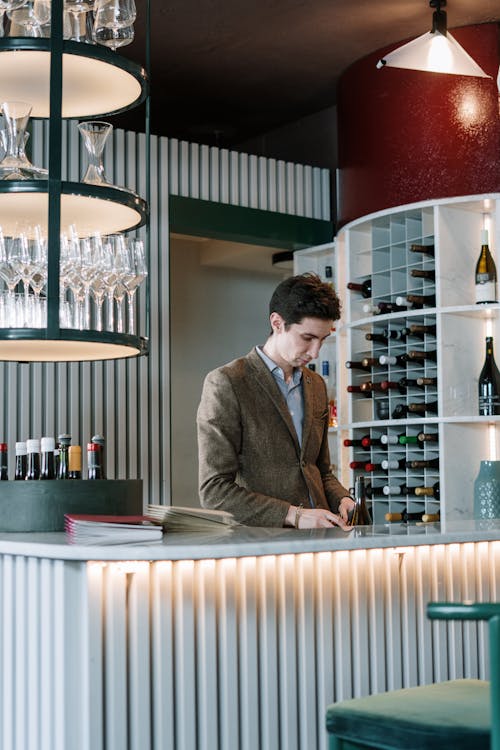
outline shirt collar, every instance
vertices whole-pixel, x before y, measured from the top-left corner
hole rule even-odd
[[[265,353],[261,347],[256,346],[256,350],[258,354],[261,358],[272,374],[279,377],[284,381],[285,379],[284,373],[282,368],[280,367]],[[296,385],[301,382],[302,376],[302,370],[299,368],[294,368],[292,375],[292,384]]]

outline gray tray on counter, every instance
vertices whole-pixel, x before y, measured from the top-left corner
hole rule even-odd
[[[46,480],[24,481],[0,481],[0,532],[64,531],[64,513],[135,515],[143,513],[143,483],[141,479],[123,480]]]

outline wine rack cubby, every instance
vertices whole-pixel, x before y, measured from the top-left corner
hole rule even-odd
[[[481,461],[500,458],[500,417],[478,417],[478,378],[483,363],[485,336],[492,335],[500,356],[499,304],[476,305],[474,289],[475,268],[480,248],[481,229],[488,228],[492,253],[498,259],[500,195],[492,194],[417,203],[364,217],[343,227],[331,245],[295,252],[295,272],[320,271],[326,265],[334,266],[334,282],[343,303],[342,319],[329,346],[330,373],[335,369],[338,427],[329,437],[339,477],[345,486],[353,487],[356,476],[362,472],[373,491],[369,503],[374,524],[388,523],[387,514],[400,514],[414,521],[420,515],[439,516],[442,524],[473,517],[473,486]],[[434,435],[434,441],[412,442],[418,434]],[[367,447],[356,443],[367,437]],[[350,281],[359,289],[346,288]]]

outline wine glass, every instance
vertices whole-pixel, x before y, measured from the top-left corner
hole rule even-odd
[[[136,18],[136,8],[134,0],[95,0],[94,11],[94,28],[108,28],[117,29],[131,26],[134,22]]]
[[[113,128],[111,124],[99,121],[87,121],[79,124],[78,128],[83,138],[85,147],[87,151],[89,162],[88,166],[82,181],[86,183],[98,185],[104,185],[109,184],[105,177],[102,155],[106,141],[110,134]]]
[[[124,281],[126,288],[128,304],[128,332],[133,335],[135,331],[134,300],[136,292],[141,283],[144,281],[148,274],[143,241],[138,239],[131,239],[129,242],[130,264],[131,272],[125,277]]]
[[[16,304],[15,289],[20,280],[20,275],[17,269],[11,263],[9,255],[9,246],[12,238],[4,238],[2,229],[0,227],[0,276],[5,283],[8,289],[7,298],[7,314],[6,316],[9,326],[14,326],[16,323]]]
[[[36,0],[27,0],[21,6],[17,6],[13,8],[7,9],[7,16],[10,21],[9,37],[17,36],[33,37],[37,38],[42,36],[41,25],[36,13],[34,4]],[[46,6],[43,10],[40,5],[40,11],[46,11]]]
[[[135,34],[133,25],[117,28],[101,26],[97,28],[94,24],[93,39],[99,44],[111,48],[114,52],[120,47],[130,44],[134,39]]]

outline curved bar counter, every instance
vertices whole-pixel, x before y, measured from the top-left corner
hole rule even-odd
[[[64,533],[0,533],[0,651],[1,657],[0,746],[14,750],[250,750],[326,748],[325,707],[336,700],[458,677],[487,678],[487,639],[482,623],[431,623],[425,615],[428,601],[498,600],[500,591],[500,520],[449,524],[403,525],[357,528],[352,531],[243,528],[220,534],[166,532],[164,541],[146,545],[86,546],[68,545]]]

